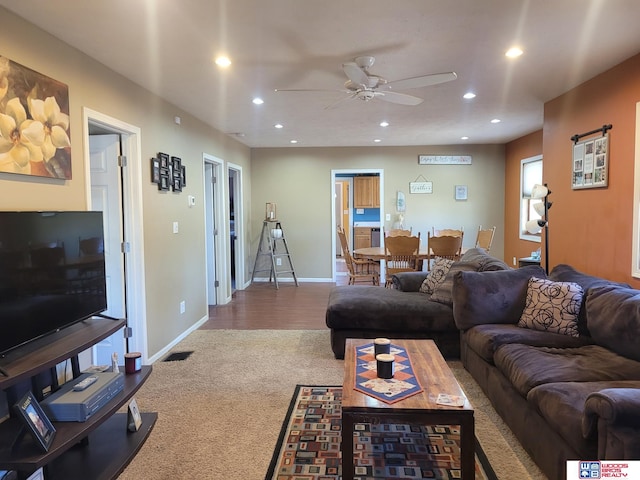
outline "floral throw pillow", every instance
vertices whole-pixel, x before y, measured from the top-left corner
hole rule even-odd
[[[583,290],[577,283],[569,282],[555,282],[550,280],[533,277],[529,279],[525,307],[517,326],[543,331],[546,331],[575,337],[579,336],[577,321],[583,295]]]
[[[440,257],[436,257],[434,264],[429,273],[423,282],[419,290],[422,293],[431,294],[435,291],[437,286],[444,280],[451,266],[454,262],[452,260]]]

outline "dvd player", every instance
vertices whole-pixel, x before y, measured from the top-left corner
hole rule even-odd
[[[124,388],[124,373],[101,372],[99,373],[85,373],[74,379],[65,383],[59,390],[50,395],[41,402],[43,410],[52,421],[69,421],[84,422],[107,403]],[[98,378],[82,390],[78,390],[77,385],[90,377]]]

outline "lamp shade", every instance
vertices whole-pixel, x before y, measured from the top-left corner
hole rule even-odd
[[[539,184],[535,184],[532,189],[531,194],[531,198],[536,199],[538,199],[546,197],[549,193],[549,191],[547,187],[543,185]]]
[[[536,213],[541,217],[543,217],[545,214],[545,207],[544,202],[538,202],[533,205],[533,207]]]
[[[532,234],[537,234],[541,232],[542,230],[542,226],[544,226],[545,222],[544,223],[543,221],[541,226],[539,220],[530,220],[526,222],[525,227],[528,232]]]

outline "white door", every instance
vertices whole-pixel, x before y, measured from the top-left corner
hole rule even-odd
[[[217,305],[216,286],[217,279],[216,258],[216,218],[215,214],[216,210],[215,199],[216,199],[215,190],[215,165],[206,161],[204,165],[205,175],[205,224],[206,240],[207,262],[207,279],[208,305]]]
[[[116,318],[126,318],[125,275],[124,255],[120,249],[124,238],[123,230],[121,169],[118,164],[118,157],[120,153],[120,139],[118,134],[90,135],[91,195],[91,209],[103,212],[104,229],[105,241],[104,240],[107,300],[108,308],[103,314]],[[95,346],[95,361],[97,365],[110,365],[113,352],[118,355],[119,364],[124,365],[125,342],[123,331],[120,330]]]

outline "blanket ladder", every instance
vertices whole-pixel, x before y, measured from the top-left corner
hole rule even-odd
[[[298,286],[298,282],[282,226],[280,221],[272,220],[264,220],[263,226],[253,271],[252,276],[252,283],[257,273],[262,272],[269,272],[269,283],[273,279],[277,290],[279,288],[278,279],[278,275],[287,274],[291,274],[296,286]],[[269,261],[269,265],[264,265],[268,257]]]

